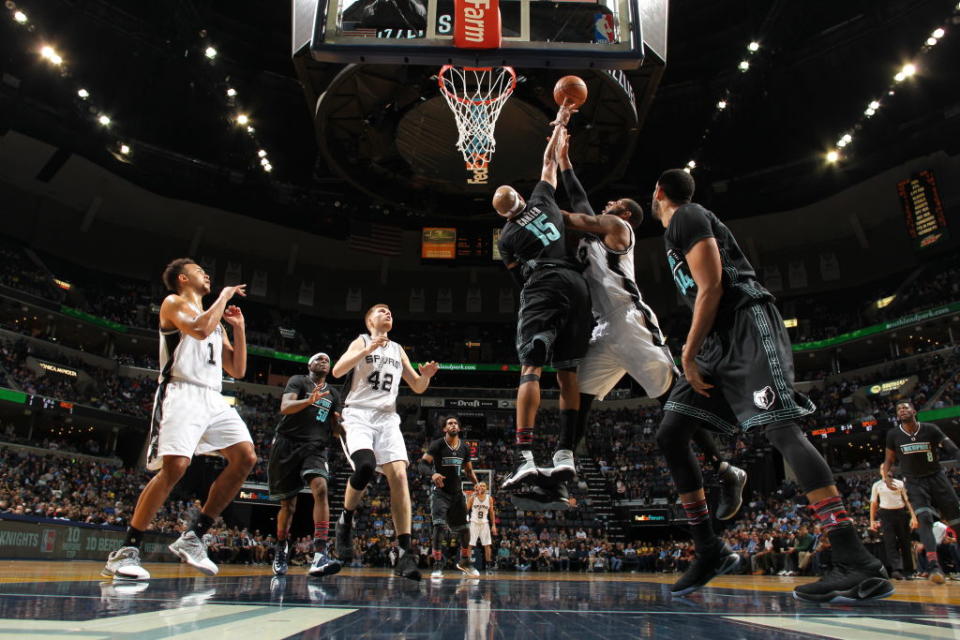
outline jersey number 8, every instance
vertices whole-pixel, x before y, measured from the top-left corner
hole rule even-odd
[[[374,390],[391,391],[394,377],[392,373],[387,373],[383,374],[382,379],[379,371],[374,371],[367,379],[373,389]]]

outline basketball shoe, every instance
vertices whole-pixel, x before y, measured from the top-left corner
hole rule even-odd
[[[122,580],[150,580],[150,573],[141,566],[140,553],[139,549],[135,547],[122,547],[109,554],[108,559],[101,573],[102,576]]]
[[[199,539],[194,531],[188,530],[181,535],[177,540],[168,547],[170,551],[180,557],[182,561],[193,567],[202,573],[209,576],[217,575],[219,570],[216,564],[211,561],[207,555],[207,546]]]

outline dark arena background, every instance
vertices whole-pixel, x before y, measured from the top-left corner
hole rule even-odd
[[[904,400],[953,442],[960,437],[960,6],[955,0],[564,0],[6,0],[0,17],[0,636],[18,638],[277,638],[954,638],[960,623],[960,552],[950,496],[917,513],[935,533],[936,550],[907,525],[900,547],[874,501],[889,436],[907,432],[897,409]],[[490,204],[495,188],[508,183],[526,198],[537,183],[557,109],[552,88],[566,74],[584,79],[589,98],[568,121],[570,159],[597,212],[609,202],[631,197],[645,210],[633,249],[636,283],[659,322],[678,367],[692,320],[677,290],[686,275],[668,260],[651,200],[662,172],[682,168],[696,181],[694,198],[728,226],[779,310],[794,359],[795,387],[818,406],[796,422],[827,464],[863,547],[885,565],[895,591],[884,599],[816,604],[795,599],[793,589],[846,570],[821,517],[762,428],[726,430],[718,436],[719,454],[749,477],[737,515],[710,525],[740,562],[696,592],[679,596],[673,586],[697,561],[692,535],[703,525],[682,505],[656,435],[665,412],[629,374],[591,408],[567,499],[530,511],[503,482],[514,472],[520,371],[516,333],[523,302],[498,249],[504,221]],[[280,502],[272,498],[267,478],[285,385],[321,351],[335,364],[366,328],[363,314],[376,303],[390,305],[390,339],[417,368],[434,360],[440,367],[422,394],[400,381],[396,409],[407,453],[412,522],[408,549],[423,579],[396,576],[401,555],[387,479],[376,474],[353,515],[353,552],[336,575],[307,574],[324,537],[305,480],[283,544],[277,542]],[[137,543],[145,577],[124,580],[103,567],[130,543],[131,517],[152,474],[146,467],[151,420],[167,386],[159,327],[165,265],[184,256],[210,276],[209,307],[226,286],[247,285],[232,301],[244,315],[245,370],[197,390],[243,418],[257,461],[211,524],[203,502],[237,466],[210,450],[194,457]],[[435,546],[430,477],[417,464],[450,415],[459,418],[466,456],[494,499],[492,550],[474,546],[468,563],[452,533]],[[330,560],[344,551],[332,541],[353,469],[338,439],[324,431]],[[555,369],[545,368],[533,447],[538,464],[550,464],[563,423]],[[168,550],[202,526],[198,543],[220,572],[205,576]],[[724,477],[695,446],[711,514],[724,496]],[[928,455],[955,488],[960,475],[946,442]],[[237,348],[240,331],[229,314],[215,317]],[[331,376],[328,382],[346,396],[354,384],[384,384]],[[477,67],[505,82],[489,87],[468,78]],[[444,86],[446,64],[468,75]],[[465,474],[461,490],[472,499],[476,488]],[[275,571],[279,548],[290,566]]]

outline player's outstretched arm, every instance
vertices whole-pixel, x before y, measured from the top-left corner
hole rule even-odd
[[[379,347],[387,345],[388,340],[386,336],[379,336],[372,339],[369,345],[365,345],[362,337],[358,337],[352,341],[347,350],[337,361],[331,371],[331,375],[338,378],[344,376],[358,364],[362,358],[370,354]]]
[[[546,182],[555,188],[557,185],[557,167],[556,150],[558,145],[566,137],[567,133],[565,127],[559,125],[555,127],[546,147],[544,154],[541,178],[542,182]]]
[[[202,341],[216,329],[223,316],[227,303],[234,295],[245,296],[245,285],[237,285],[224,288],[218,297],[208,309],[198,314],[185,298],[177,294],[170,294],[163,301],[160,312],[160,325],[162,329],[176,328],[185,334]]]
[[[402,378],[415,393],[420,394],[425,392],[429,386],[431,378],[435,375],[439,368],[439,366],[436,362],[432,361],[422,364],[419,368],[419,373],[415,371],[405,351],[401,349],[401,356],[403,369]]]
[[[566,135],[562,141],[558,144],[556,153],[561,182],[567,195],[573,210],[595,216],[595,212],[591,207],[585,190],[574,172],[569,156],[569,146],[570,136]]]

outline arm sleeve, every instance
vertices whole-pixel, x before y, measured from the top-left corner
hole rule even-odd
[[[935,446],[944,443],[944,441],[948,439],[941,429],[937,426],[933,424],[929,424],[931,431],[931,441]]]
[[[570,203],[571,211],[578,213],[583,213],[591,215],[596,215],[589,202],[585,190],[572,169],[568,169],[560,172],[560,178]]]
[[[703,209],[695,206],[682,206],[675,213],[670,223],[667,233],[672,244],[678,248],[685,254],[698,242],[703,239],[715,236],[707,214]]]
[[[942,448],[949,458],[957,460],[960,453],[960,449],[950,438],[944,437],[940,444]]]
[[[554,187],[548,182],[542,180],[537,183],[530,196],[529,202],[544,201],[544,200],[555,203],[556,192]]]

